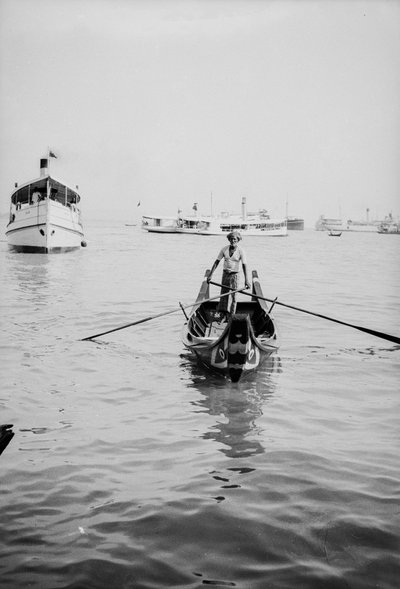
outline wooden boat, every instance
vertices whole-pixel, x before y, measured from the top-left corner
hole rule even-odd
[[[20,186],[16,185],[11,197],[10,214],[9,222],[6,229],[6,233],[9,245],[14,251],[39,253],[59,252],[72,250],[86,246],[83,230],[80,207],[80,196],[77,191],[51,177],[49,171],[49,165],[50,157],[56,157],[50,152],[49,157],[40,160],[40,178],[26,183]]]
[[[330,230],[328,235],[331,236],[340,237],[342,233],[341,231],[336,231]]]
[[[219,323],[216,317],[218,300],[210,300],[209,285],[206,280],[210,270],[207,270],[196,301],[182,330],[182,340],[185,346],[209,369],[235,382],[239,381],[243,376],[255,370],[273,353],[278,349],[276,328],[270,314],[273,306],[268,310],[267,302],[256,297],[263,297],[257,271],[252,271],[252,292],[247,301],[238,300],[236,310],[229,320]]]

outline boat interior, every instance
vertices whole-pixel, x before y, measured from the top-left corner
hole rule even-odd
[[[71,206],[72,204],[76,205],[80,200],[79,194],[75,191],[55,180],[51,178],[46,177],[25,185],[14,191],[11,200],[12,204],[16,205],[17,209],[25,206],[34,204],[39,201],[44,200],[47,196],[49,194],[50,199],[58,202],[63,205]]]
[[[219,337],[226,328],[226,320],[220,322],[217,310],[218,301],[209,301],[201,304],[189,320],[188,327],[191,334],[197,337]],[[241,314],[248,316],[253,329],[255,337],[272,337],[274,334],[274,325],[270,317],[266,314],[257,301],[237,301],[236,315]]]

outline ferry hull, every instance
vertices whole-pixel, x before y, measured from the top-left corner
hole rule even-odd
[[[282,237],[288,235],[286,226],[276,228],[258,229],[254,228],[247,229],[240,228],[238,229],[243,237],[252,236],[258,236],[265,237],[269,236],[274,237]],[[224,229],[220,229],[210,229],[198,230],[198,234],[203,235],[227,235],[231,230],[230,228]]]
[[[143,229],[148,232],[151,233],[176,233],[177,231],[175,228],[171,227],[148,227],[144,226]]]
[[[287,228],[290,232],[291,231],[295,230],[300,231],[304,230],[304,220],[299,218],[287,218]]]
[[[84,237],[79,211],[50,200],[45,200],[35,204],[27,206],[15,211],[13,220],[7,226],[6,234],[9,246],[13,251],[37,253],[64,252],[80,248]]]

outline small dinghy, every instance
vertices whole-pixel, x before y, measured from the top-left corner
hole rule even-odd
[[[221,321],[217,311],[218,300],[210,300],[209,285],[206,280],[210,270],[207,270],[196,301],[182,330],[182,339],[185,346],[209,369],[229,379],[233,382],[237,382],[245,375],[258,369],[268,357],[278,349],[277,336],[275,325],[270,315],[273,305],[269,310],[266,301],[262,300],[263,294],[258,277],[257,271],[252,271],[252,293],[247,301],[238,300],[235,313],[227,320]]]

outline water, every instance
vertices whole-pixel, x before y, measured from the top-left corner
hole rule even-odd
[[[274,312],[281,338],[280,352],[255,375],[235,385],[204,372],[185,351],[179,338],[184,316],[179,312],[84,343],[81,338],[192,302],[196,297],[205,269],[211,265],[224,241],[220,237],[148,234],[119,222],[86,224],[87,249],[56,255],[14,254],[0,242],[2,300],[0,423],[13,423],[15,436],[0,458],[0,584],[3,589],[103,588],[232,587],[243,589],[397,588],[400,576],[399,544],[399,345],[277,305]],[[244,241],[250,268],[258,270],[265,296],[372,329],[400,336],[400,240],[397,235],[345,234],[339,239],[308,230],[290,233],[289,238],[248,238]]]

